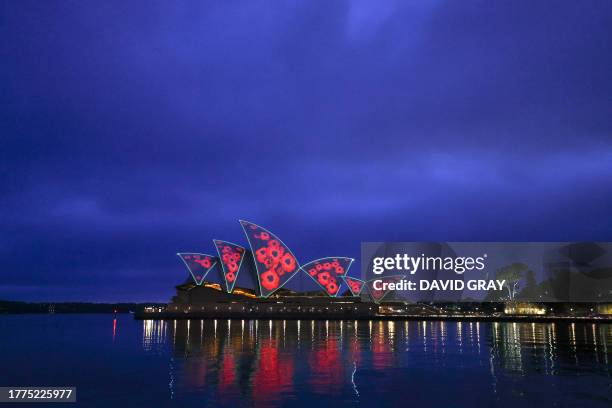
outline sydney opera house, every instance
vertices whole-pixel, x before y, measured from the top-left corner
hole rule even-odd
[[[177,254],[184,264],[188,273],[187,279],[176,287],[177,291],[165,313],[178,315],[228,317],[243,315],[257,317],[277,315],[302,317],[306,314],[323,313],[328,316],[347,317],[375,313],[378,308],[370,300],[378,301],[385,295],[368,289],[366,282],[349,274],[353,259],[346,257],[328,257],[315,260],[301,265],[289,247],[272,232],[251,222],[240,221],[248,242],[248,247],[222,240],[214,239],[214,253],[183,252]]]

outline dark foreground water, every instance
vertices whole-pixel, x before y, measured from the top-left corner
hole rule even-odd
[[[156,406],[179,405],[183,407],[223,406],[346,406],[361,405],[461,407],[549,407],[612,407],[612,325],[571,324],[410,322],[194,320],[190,321],[134,321],[130,315],[119,315],[116,320],[111,315],[0,315],[0,386],[77,386],[78,405],[107,407],[118,406]]]

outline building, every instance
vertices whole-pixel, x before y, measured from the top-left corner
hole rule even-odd
[[[240,221],[248,242],[248,248],[228,241],[213,239],[215,253],[182,252],[177,254],[185,265],[190,277],[176,287],[176,294],[164,312],[168,317],[230,317],[251,318],[269,317],[280,318],[312,318],[317,316],[333,318],[355,318],[372,316],[378,312],[378,306],[369,300],[366,284],[363,280],[348,275],[353,259],[346,257],[326,257],[300,265],[290,248],[271,232],[255,224],[245,221]],[[301,280],[309,281],[310,288],[306,290],[289,289],[286,283]]]
[[[504,312],[507,315],[546,315],[547,311],[546,307],[544,305],[528,302],[510,302],[505,305]]]
[[[258,296],[252,289],[237,287],[230,293],[224,291],[220,284],[205,282],[201,285],[197,285],[192,282],[186,282],[176,287],[177,292],[165,312],[172,316],[182,317],[186,315],[196,318],[201,317],[230,318],[234,317],[245,318],[310,318],[317,316],[332,318],[344,318],[348,319],[373,315],[378,311],[378,307],[372,303],[362,301],[359,297],[349,296],[337,296],[331,297],[321,292],[308,292],[300,293],[285,289],[281,289],[271,296],[266,298]]]
[[[266,229],[248,221],[240,221],[248,242],[249,248],[228,241],[213,239],[215,254],[191,252],[177,253],[189,272],[195,285],[201,286],[208,282],[218,283],[221,289],[231,294],[237,287],[242,292],[237,295],[254,296],[261,298],[269,298],[277,292],[283,293],[286,284],[297,276],[307,276],[322,292],[330,297],[338,297],[343,289],[349,289],[349,295],[360,296],[366,284],[362,280],[348,275],[353,259],[339,256],[322,258],[300,265],[297,259],[288,246],[274,234]],[[220,280],[210,279],[211,276],[222,276]]]

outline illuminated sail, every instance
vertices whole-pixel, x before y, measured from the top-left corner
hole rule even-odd
[[[301,267],[329,296],[334,297],[338,295],[341,283],[340,277],[345,276],[354,260],[352,258],[340,257],[328,257],[312,261]]]
[[[359,296],[365,286],[365,281],[359,279],[346,276],[342,276],[342,278],[347,285],[353,296]]]
[[[204,280],[206,276],[214,267],[217,261],[216,261],[215,257],[206,254],[196,253],[178,253],[177,255],[182,259],[197,285],[201,285]]]
[[[227,292],[231,293],[237,280],[240,269],[241,266],[245,257],[245,248],[227,241],[217,240],[213,240],[220,259]]]
[[[297,260],[288,247],[276,236],[267,230],[255,224],[241,220],[240,222],[246,235],[253,254],[260,290],[261,296],[265,298],[269,296],[288,282],[300,269]]]
[[[401,281],[406,275],[398,275],[394,276],[379,277],[371,280],[366,281],[366,286],[367,286],[371,296],[375,303],[379,303],[391,290],[387,290],[377,289],[374,288],[374,282],[379,281],[381,282],[376,285],[378,286],[384,283],[397,283]]]

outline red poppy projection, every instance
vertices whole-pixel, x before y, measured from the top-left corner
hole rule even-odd
[[[350,291],[353,296],[359,296],[365,286],[365,281],[355,278],[344,276],[342,278],[345,282],[349,288]]]
[[[221,262],[224,277],[226,285],[226,289],[228,293],[231,293],[237,280],[239,271],[245,256],[245,248],[229,242],[220,240],[213,240]]]
[[[328,295],[334,297],[338,295],[342,280],[340,278],[344,277],[354,260],[352,258],[338,257],[327,257],[310,262],[302,266],[302,268]]]
[[[205,277],[216,264],[216,259],[212,256],[206,254],[196,253],[178,253],[177,255],[182,259],[194,280],[197,285],[201,285],[203,282]]]
[[[367,286],[371,296],[375,303],[379,303],[391,290],[385,290],[381,289],[383,283],[396,283],[400,281],[405,278],[405,275],[397,275],[393,276],[381,277],[367,281],[365,286]],[[377,288],[373,287],[376,286]]]
[[[240,222],[243,228],[254,256],[256,269],[262,298],[267,297],[279,289],[291,279],[300,268],[295,257],[286,245],[275,235],[263,228],[255,224],[241,220]]]

